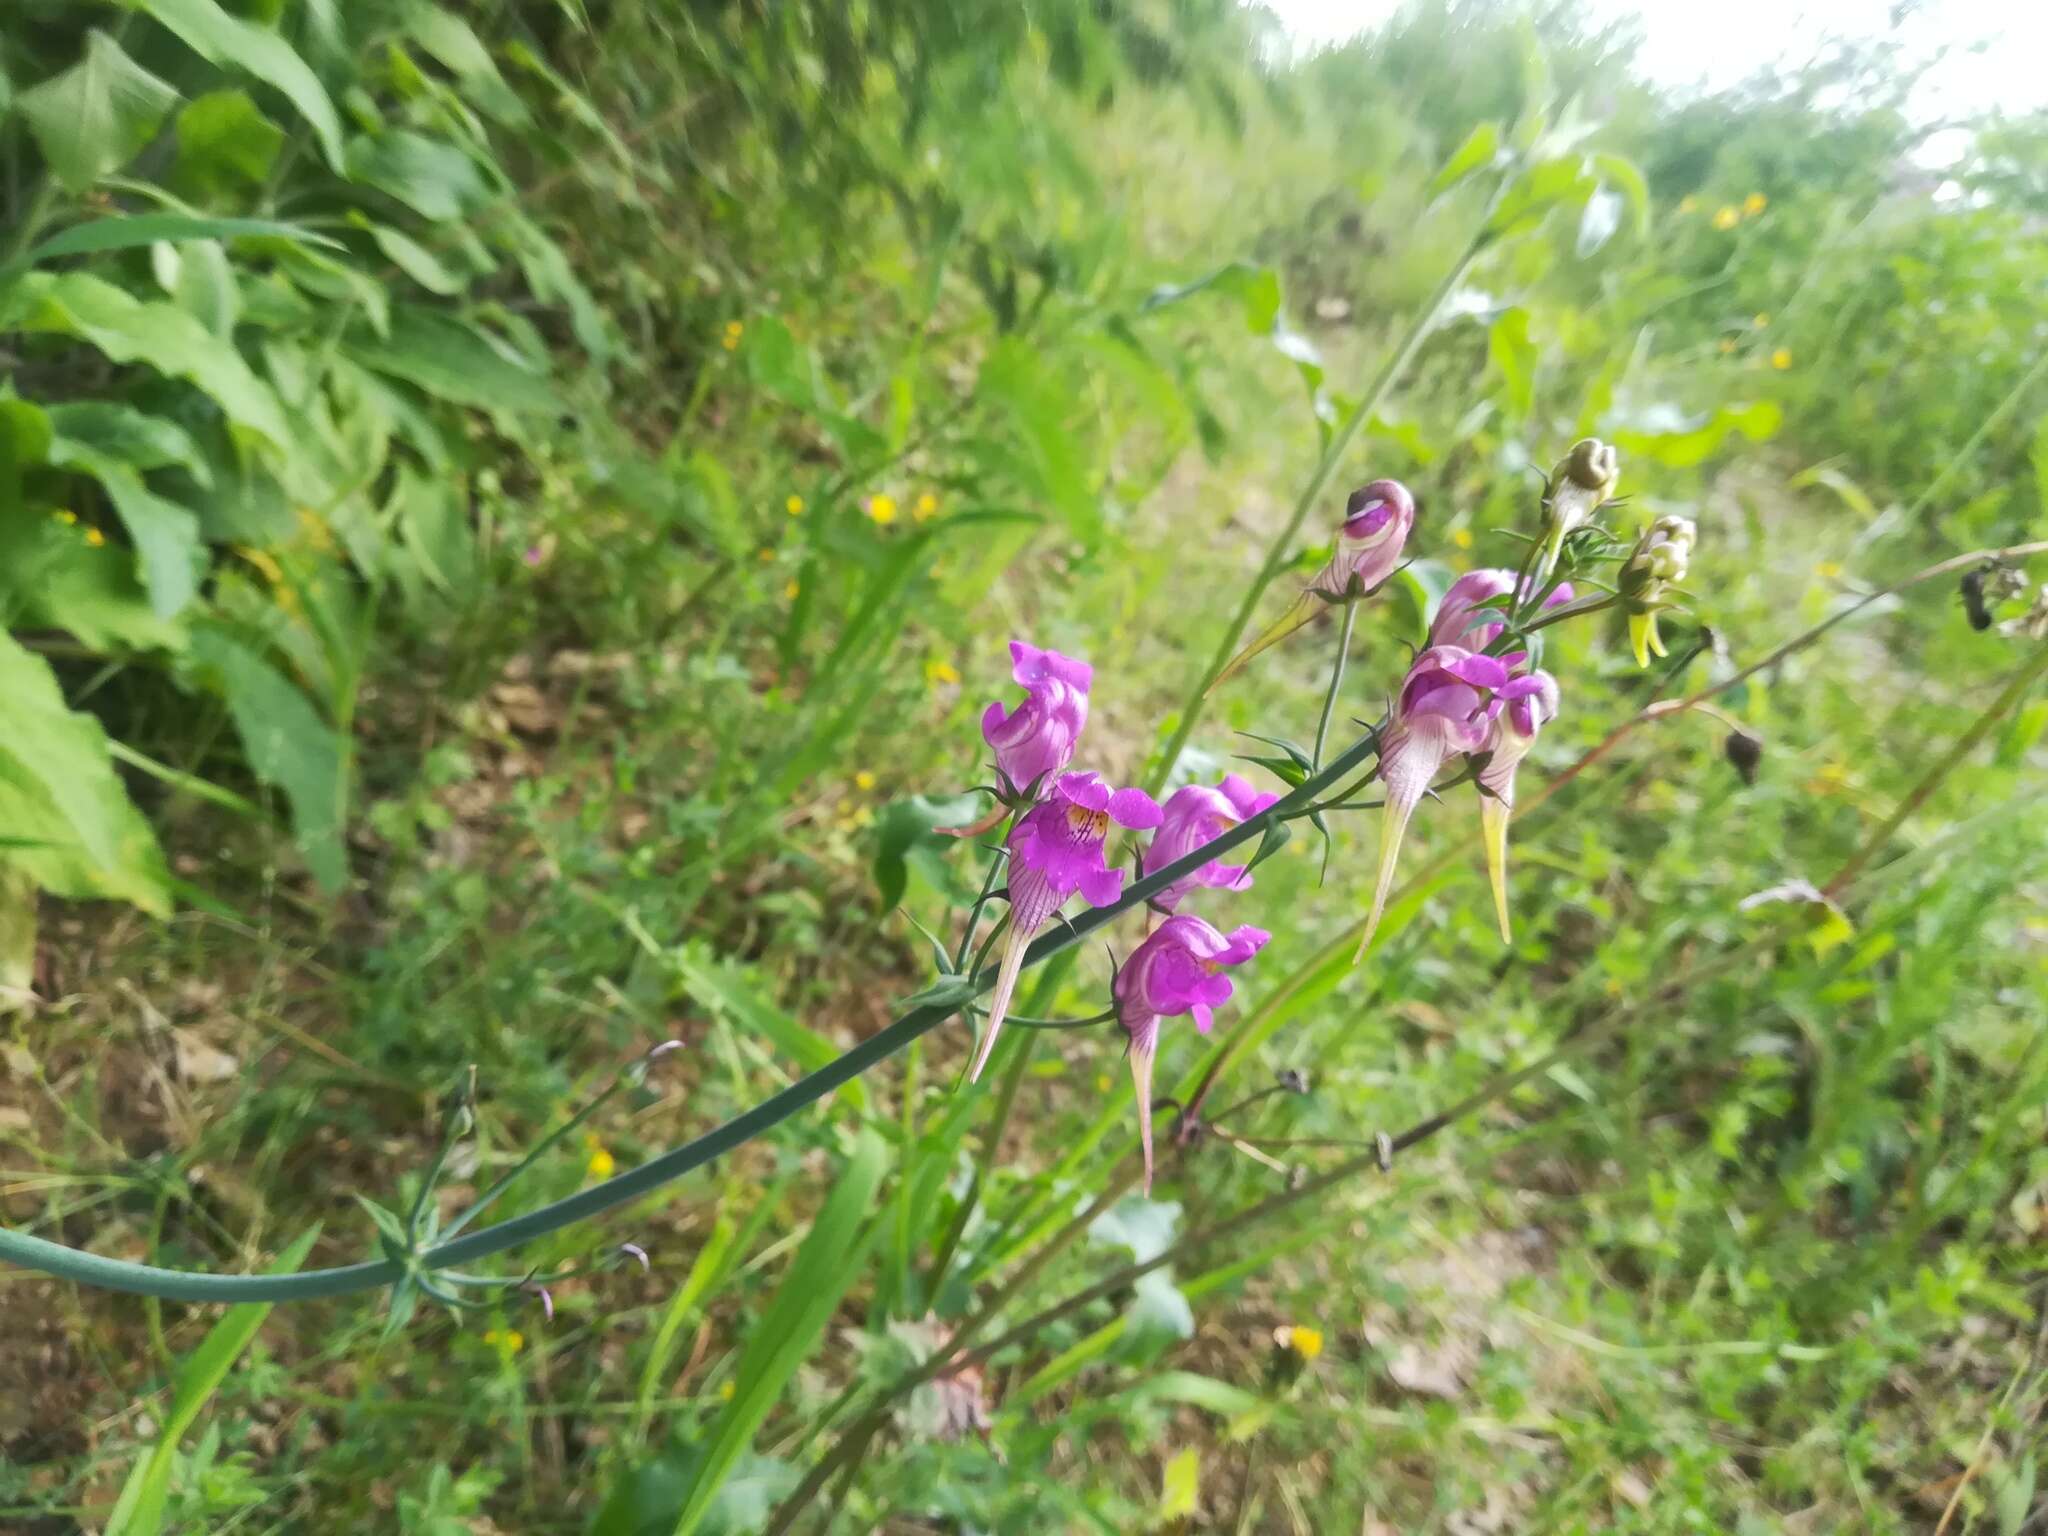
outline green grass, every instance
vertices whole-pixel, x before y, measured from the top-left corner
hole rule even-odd
[[[1157,1081],[1178,1098],[1225,1051],[1204,1135],[1177,1146],[1164,1110],[1159,1184],[1083,1230],[1074,1213],[1136,1177],[1130,1089],[1115,1030],[1017,1032],[979,1088],[960,1085],[973,1031],[960,1018],[713,1167],[510,1255],[503,1274],[569,1269],[631,1241],[652,1257],[555,1286],[553,1321],[515,1290],[468,1311],[316,1301],[245,1319],[6,1273],[0,1525],[36,1532],[105,1526],[128,1478],[168,1471],[165,1530],[752,1531],[893,1382],[943,1359],[947,1331],[1003,1295],[982,1340],[1433,1113],[1620,1005],[1632,1022],[1394,1162],[1106,1296],[876,1411],[880,1431],[805,1517],[840,1530],[1922,1532],[2029,1531],[2047,1379],[2038,1248],[2048,1215],[2048,1010],[2038,687],[1905,818],[1827,923],[1740,905],[1789,879],[1828,883],[2041,644],[1971,629],[1945,580],[1884,600],[1715,701],[1767,744],[1754,785],[1723,759],[1724,722],[1696,711],[1645,723],[1514,825],[1514,943],[1496,934],[1469,788],[1424,803],[1373,955],[1347,966],[1377,856],[1377,815],[1335,816],[1329,872],[1307,827],[1205,916],[1274,930],[1209,1041],[1168,1020]],[[446,1086],[476,1066],[478,1125],[428,1199],[444,1222],[654,1042],[684,1041],[521,1179],[493,1216],[526,1212],[708,1130],[886,1025],[932,976],[915,920],[950,938],[983,876],[975,849],[913,843],[899,902],[879,902],[872,862],[891,807],[984,778],[979,711],[1008,684],[1013,634],[1095,662],[1085,762],[1121,784],[1144,778],[1314,465],[1321,438],[1294,358],[1272,345],[1262,278],[1146,309],[1146,295],[1243,258],[1274,278],[1339,402],[1357,399],[1483,213],[1479,181],[1431,201],[1427,182],[1482,116],[1511,123],[1525,102],[1515,29],[1478,15],[1254,80],[1230,20],[1187,29],[1179,73],[1146,74],[1100,33],[1115,99],[1073,94],[1041,54],[945,54],[923,86],[876,61],[868,99],[796,149],[763,101],[817,122],[766,30],[683,34],[651,4],[550,56],[624,135],[671,89],[702,94],[690,135],[633,141],[642,176],[520,174],[632,352],[602,369],[550,333],[570,411],[515,438],[471,418],[475,579],[366,624],[347,891],[323,897],[285,834],[194,786],[281,808],[215,741],[225,722],[130,674],[68,693],[169,774],[140,789],[186,900],[172,920],[45,900],[34,1005],[4,1020],[0,1199],[11,1227],[155,1264],[253,1271],[317,1225],[308,1267],[374,1255],[357,1192],[403,1212],[436,1154]],[[1518,558],[1544,467],[1584,430],[1623,445],[1621,530],[1682,510],[1702,531],[1683,612],[1665,618],[1677,674],[1637,671],[1616,615],[1545,632],[1566,705],[1522,773],[1525,800],[1653,699],[1710,685],[1867,591],[1966,548],[2048,537],[2039,395],[2023,352],[2043,265],[2010,239],[2023,191],[1976,210],[1874,199],[1897,129],[1882,100],[1827,112],[1763,94],[1675,108],[1629,83],[1625,65],[1552,28],[1556,80],[1606,79],[1620,100],[1593,146],[1643,165],[1649,224],[1581,257],[1573,208],[1492,247],[1309,511],[1303,543],[1326,541],[1345,487],[1391,473],[1416,486],[1423,583]],[[1312,738],[1336,634],[1318,623],[1219,692],[1177,771],[1211,779],[1263,734]],[[1333,741],[1379,715],[1421,624],[1399,584],[1362,611]],[[1111,971],[1096,943],[1028,1011],[1096,1013]],[[1754,958],[1667,999],[1664,982],[1748,944]],[[1262,625],[1320,558],[1291,546]],[[979,1390],[988,1436],[935,1433]],[[1321,1330],[1312,1361],[1275,1349],[1280,1325]],[[1768,206],[1719,233],[1711,214],[1755,190]],[[1310,1084],[1226,1113],[1292,1068]],[[477,16],[499,50],[528,23]]]

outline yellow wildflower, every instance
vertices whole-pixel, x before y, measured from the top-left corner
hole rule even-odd
[[[484,1343],[497,1346],[501,1355],[508,1358],[522,1350],[525,1341],[522,1333],[514,1329],[501,1330],[492,1329],[487,1331],[481,1336]]]
[[[894,521],[897,511],[896,503],[890,495],[884,493],[872,496],[865,504],[866,513],[877,525],[886,525]]]
[[[58,509],[51,514],[55,520],[66,525],[74,525],[77,521],[76,513],[67,509]]]
[[[1698,204],[1697,198],[1692,195],[1687,195],[1680,200],[1677,206],[1678,213],[1682,215],[1689,215],[1696,211]]]
[[[1793,357],[1791,352],[1788,348],[1780,347],[1773,351],[1770,359],[1772,367],[1777,370],[1782,371],[1789,369],[1793,364]]]
[[[1737,347],[1737,341],[1732,337],[1723,337],[1718,344],[1720,352],[1725,355],[1734,353]]]
[[[93,547],[102,547],[106,541],[105,536],[98,528],[88,528],[84,535],[86,543]]]
[[[800,516],[805,509],[805,503],[801,495],[791,494],[787,499],[785,504],[787,513],[791,516]]]
[[[1832,561],[1822,561],[1815,567],[1815,573],[1820,579],[1832,581],[1841,577],[1843,568],[1839,563]]]
[[[729,1378],[720,1383],[718,1390],[718,1395],[721,1401],[729,1401],[734,1397],[736,1389],[734,1381]]]
[[[727,323],[721,342],[722,347],[729,352],[735,351],[740,343],[744,330],[743,323],[736,319]]]
[[[863,769],[856,772],[854,776],[854,783],[856,788],[864,792],[871,791],[876,787],[877,781],[876,775],[871,771]]]
[[[774,552],[772,548],[768,547],[762,547],[758,552],[758,558],[761,562],[766,563],[772,561],[774,557]]]
[[[1753,192],[1746,197],[1743,204],[1743,213],[1750,218],[1761,214],[1768,205],[1768,198],[1760,192]]]
[[[792,601],[796,600],[800,593],[800,583],[793,579],[785,586],[785,599]]]
[[[616,1161],[595,1134],[585,1136],[585,1143],[589,1153],[585,1171],[589,1176],[600,1179],[609,1178],[616,1170]]]
[[[1759,312],[1753,318],[1753,325],[1759,329],[1765,328],[1769,325],[1771,317],[1768,312]]]
[[[913,513],[917,521],[926,521],[937,513],[939,504],[935,495],[928,491],[919,496],[913,508]]]
[[[1283,1350],[1295,1355],[1304,1362],[1314,1361],[1323,1350],[1324,1337],[1320,1330],[1313,1327],[1301,1325],[1284,1325],[1274,1330],[1275,1343]]]
[[[1454,531],[1451,536],[1451,541],[1455,547],[1461,550],[1468,550],[1473,547],[1474,539],[1470,531],[1466,529],[1461,528]]]
[[[1721,231],[1731,230],[1739,223],[1741,215],[1738,209],[1731,205],[1723,205],[1714,215],[1712,222],[1715,229]]]
[[[925,669],[927,680],[935,684],[958,684],[961,680],[961,675],[952,665],[942,660],[927,662]]]

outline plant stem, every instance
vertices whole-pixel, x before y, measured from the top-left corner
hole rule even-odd
[[[1355,406],[1331,435],[1286,524],[1269,546],[1264,560],[1244,594],[1209,664],[1184,700],[1174,732],[1154,762],[1144,787],[1157,795],[1199,723],[1209,687],[1234,656],[1263,596],[1287,565],[1290,550],[1354,438],[1383,402],[1434,326],[1443,305],[1460,284],[1485,243],[1485,231],[1500,194],[1498,189],[1464,248],[1410,322],[1404,334]]]
[[[1348,653],[1355,626],[1358,603],[1354,601],[1344,603],[1344,611],[1337,651],[1315,736],[1311,762],[1312,768],[1320,766],[1330,724],[1346,668]]]
[[[474,1262],[624,1204],[713,1161],[799,1112],[953,1017],[995,981],[988,977],[952,979],[957,990],[908,1010],[882,1031],[732,1120],[633,1169],[535,1211],[441,1243],[414,1256],[416,1267],[425,1272]],[[105,1258],[27,1234],[0,1229],[0,1260],[109,1290],[194,1302],[291,1301],[364,1292],[388,1286],[403,1277],[406,1268],[392,1259],[283,1275],[230,1275],[172,1270]],[[1048,928],[1030,946],[1023,964],[1038,967],[1230,849],[1263,834],[1268,823],[1297,812],[1376,754],[1376,740],[1370,732],[1274,805],[1236,825],[1187,856],[1127,885],[1119,900]]]

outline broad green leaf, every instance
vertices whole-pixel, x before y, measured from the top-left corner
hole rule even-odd
[[[1490,217],[1484,231],[1489,240],[1500,240],[1536,227],[1556,207],[1583,202],[1597,187],[1597,180],[1587,172],[1585,159],[1578,155],[1564,155],[1534,164],[1517,176]]]
[[[270,175],[284,141],[284,132],[266,118],[244,91],[231,89],[211,92],[196,98],[179,111],[175,124],[180,153],[175,170],[179,184],[198,194],[217,196],[246,187],[260,186]]]
[[[35,840],[44,846],[13,849],[6,857],[52,892],[78,898],[104,897],[127,900],[157,915],[169,914],[169,874],[153,834],[110,765],[106,736],[97,719],[69,710],[47,661],[0,632],[0,698],[7,700],[7,729],[0,736],[0,836]]]
[[[182,214],[164,213],[122,216],[88,221],[72,227],[30,249],[23,262],[32,266],[57,257],[150,245],[157,242],[193,239],[230,239],[243,236],[273,237],[302,244],[339,248],[338,241],[289,223],[263,219],[202,217]]]
[[[881,909],[886,911],[902,900],[908,877],[906,857],[915,848],[922,846],[940,848],[957,841],[937,835],[936,828],[962,826],[974,822],[984,811],[984,803],[978,795],[965,795],[942,798],[918,796],[890,803],[878,820],[876,849],[871,868]]]
[[[451,297],[462,292],[467,287],[467,280],[426,247],[399,230],[363,219],[362,223],[381,252],[404,273],[422,287],[439,296]]]
[[[1135,1195],[1127,1195],[1095,1219],[1087,1231],[1092,1241],[1103,1244],[1128,1248],[1135,1262],[1148,1262],[1170,1247],[1178,1231],[1182,1209],[1178,1202],[1161,1202]]]
[[[405,130],[391,130],[354,139],[348,149],[348,175],[385,193],[432,222],[446,222],[476,211],[489,199],[489,190],[475,161],[458,146]]]
[[[211,333],[225,341],[231,340],[242,311],[238,284],[224,246],[213,240],[196,240],[177,245],[162,241],[151,248],[152,265],[160,285],[176,303],[199,320]]]
[[[1530,338],[1530,315],[1526,308],[1515,306],[1504,310],[1495,318],[1488,331],[1488,356],[1503,380],[1509,410],[1518,418],[1528,418],[1534,407],[1535,374],[1539,359],[1538,349]]]
[[[295,842],[318,882],[329,891],[339,890],[347,876],[342,834],[348,779],[348,744],[320,716],[304,693],[270,663],[218,628],[206,626],[193,631],[190,648],[192,656],[225,699],[251,767],[260,780],[283,791],[291,806]]]
[[[105,1536],[154,1536],[163,1529],[178,1445],[258,1332],[273,1303],[248,1302],[232,1305],[180,1367],[171,1403],[158,1441],[133,1470],[104,1529]],[[275,1275],[291,1274],[300,1267],[320,1233],[316,1226],[290,1245],[265,1272]]]
[[[1501,147],[1501,127],[1496,121],[1484,121],[1475,126],[1457,150],[1447,160],[1429,184],[1428,192],[1431,197],[1439,196],[1493,162]]]
[[[826,1328],[846,1291],[858,1278],[877,1229],[866,1218],[888,1162],[885,1144],[872,1130],[861,1131],[845,1169],[789,1267],[773,1301],[753,1332],[735,1371],[733,1396],[715,1425],[673,1529],[673,1536],[700,1536],[716,1496],[751,1445],[754,1436]]]
[[[99,278],[79,271],[57,274],[33,272],[21,279],[0,310],[0,329],[63,334],[83,339],[118,362],[140,362],[171,376],[188,379],[213,398],[232,422],[257,431],[281,447],[289,443],[290,434],[277,399],[230,344],[210,333],[197,319],[169,301],[143,301]]]
[[[1647,240],[1651,227],[1651,199],[1647,182],[1640,168],[1631,159],[1618,154],[1602,152],[1592,155],[1592,167],[1606,183],[1617,188],[1627,205],[1635,237]]]
[[[1192,1521],[1199,1513],[1200,1456],[1197,1448],[1189,1447],[1175,1454],[1164,1466],[1162,1476],[1162,1490],[1156,1514],[1157,1521],[1162,1524],[1180,1521]]]
[[[205,557],[197,513],[150,490],[132,465],[62,436],[52,443],[51,463],[93,475],[106,491],[132,540],[154,611],[160,619],[174,619],[196,595]]]
[[[1170,1268],[1150,1270],[1133,1284],[1133,1300],[1125,1319],[1125,1335],[1140,1352],[1148,1353],[1167,1343],[1186,1340],[1195,1334],[1195,1322],[1191,1305],[1184,1294],[1174,1283]]]
[[[1641,455],[1669,468],[1691,468],[1709,459],[1733,432],[1755,443],[1774,437],[1783,421],[1782,409],[1775,401],[1761,400],[1725,405],[1706,415],[1687,415],[1674,405],[1658,405],[1630,413],[1614,423],[1609,435],[1624,454]]]
[[[341,126],[331,101],[313,70],[278,33],[232,16],[213,0],[122,0],[132,8],[143,10],[212,64],[236,68],[282,93],[309,123],[331,168],[343,169]]]
[[[109,401],[83,401],[50,406],[48,414],[53,442],[60,438],[89,448],[142,472],[176,465],[188,471],[203,487],[211,482],[211,469],[200,449],[184,428],[168,418],[149,415],[125,404]]]
[[[73,67],[20,94],[17,105],[53,173],[71,192],[80,193],[133,158],[152,138],[179,94],[172,87],[135,63],[108,34],[95,28],[87,34],[85,56]]]
[[[403,462],[398,469],[386,515],[430,582],[446,594],[466,593],[475,576],[476,551],[467,513],[456,486],[443,477],[422,475]]]
[[[400,305],[393,308],[389,338],[353,337],[346,343],[349,354],[366,368],[410,382],[439,398],[480,409],[543,413],[557,413],[562,406],[545,379],[476,327],[431,311]]]
[[[62,520],[52,508],[27,508],[18,513],[0,513],[0,622],[17,629],[45,628],[63,631],[97,651],[180,649],[185,641],[182,625],[158,618],[140,581],[132,551],[117,543],[90,544],[82,527]]]
[[[464,96],[489,118],[508,127],[522,127],[532,120],[524,103],[505,81],[494,60],[469,24],[440,6],[425,6],[413,13],[409,30],[423,48],[462,82]]]

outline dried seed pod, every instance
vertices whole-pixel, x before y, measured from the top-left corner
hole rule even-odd
[[[1762,739],[1745,731],[1735,730],[1727,736],[1723,745],[1724,755],[1741,777],[1745,785],[1754,785],[1757,781],[1759,767],[1763,754]]]

